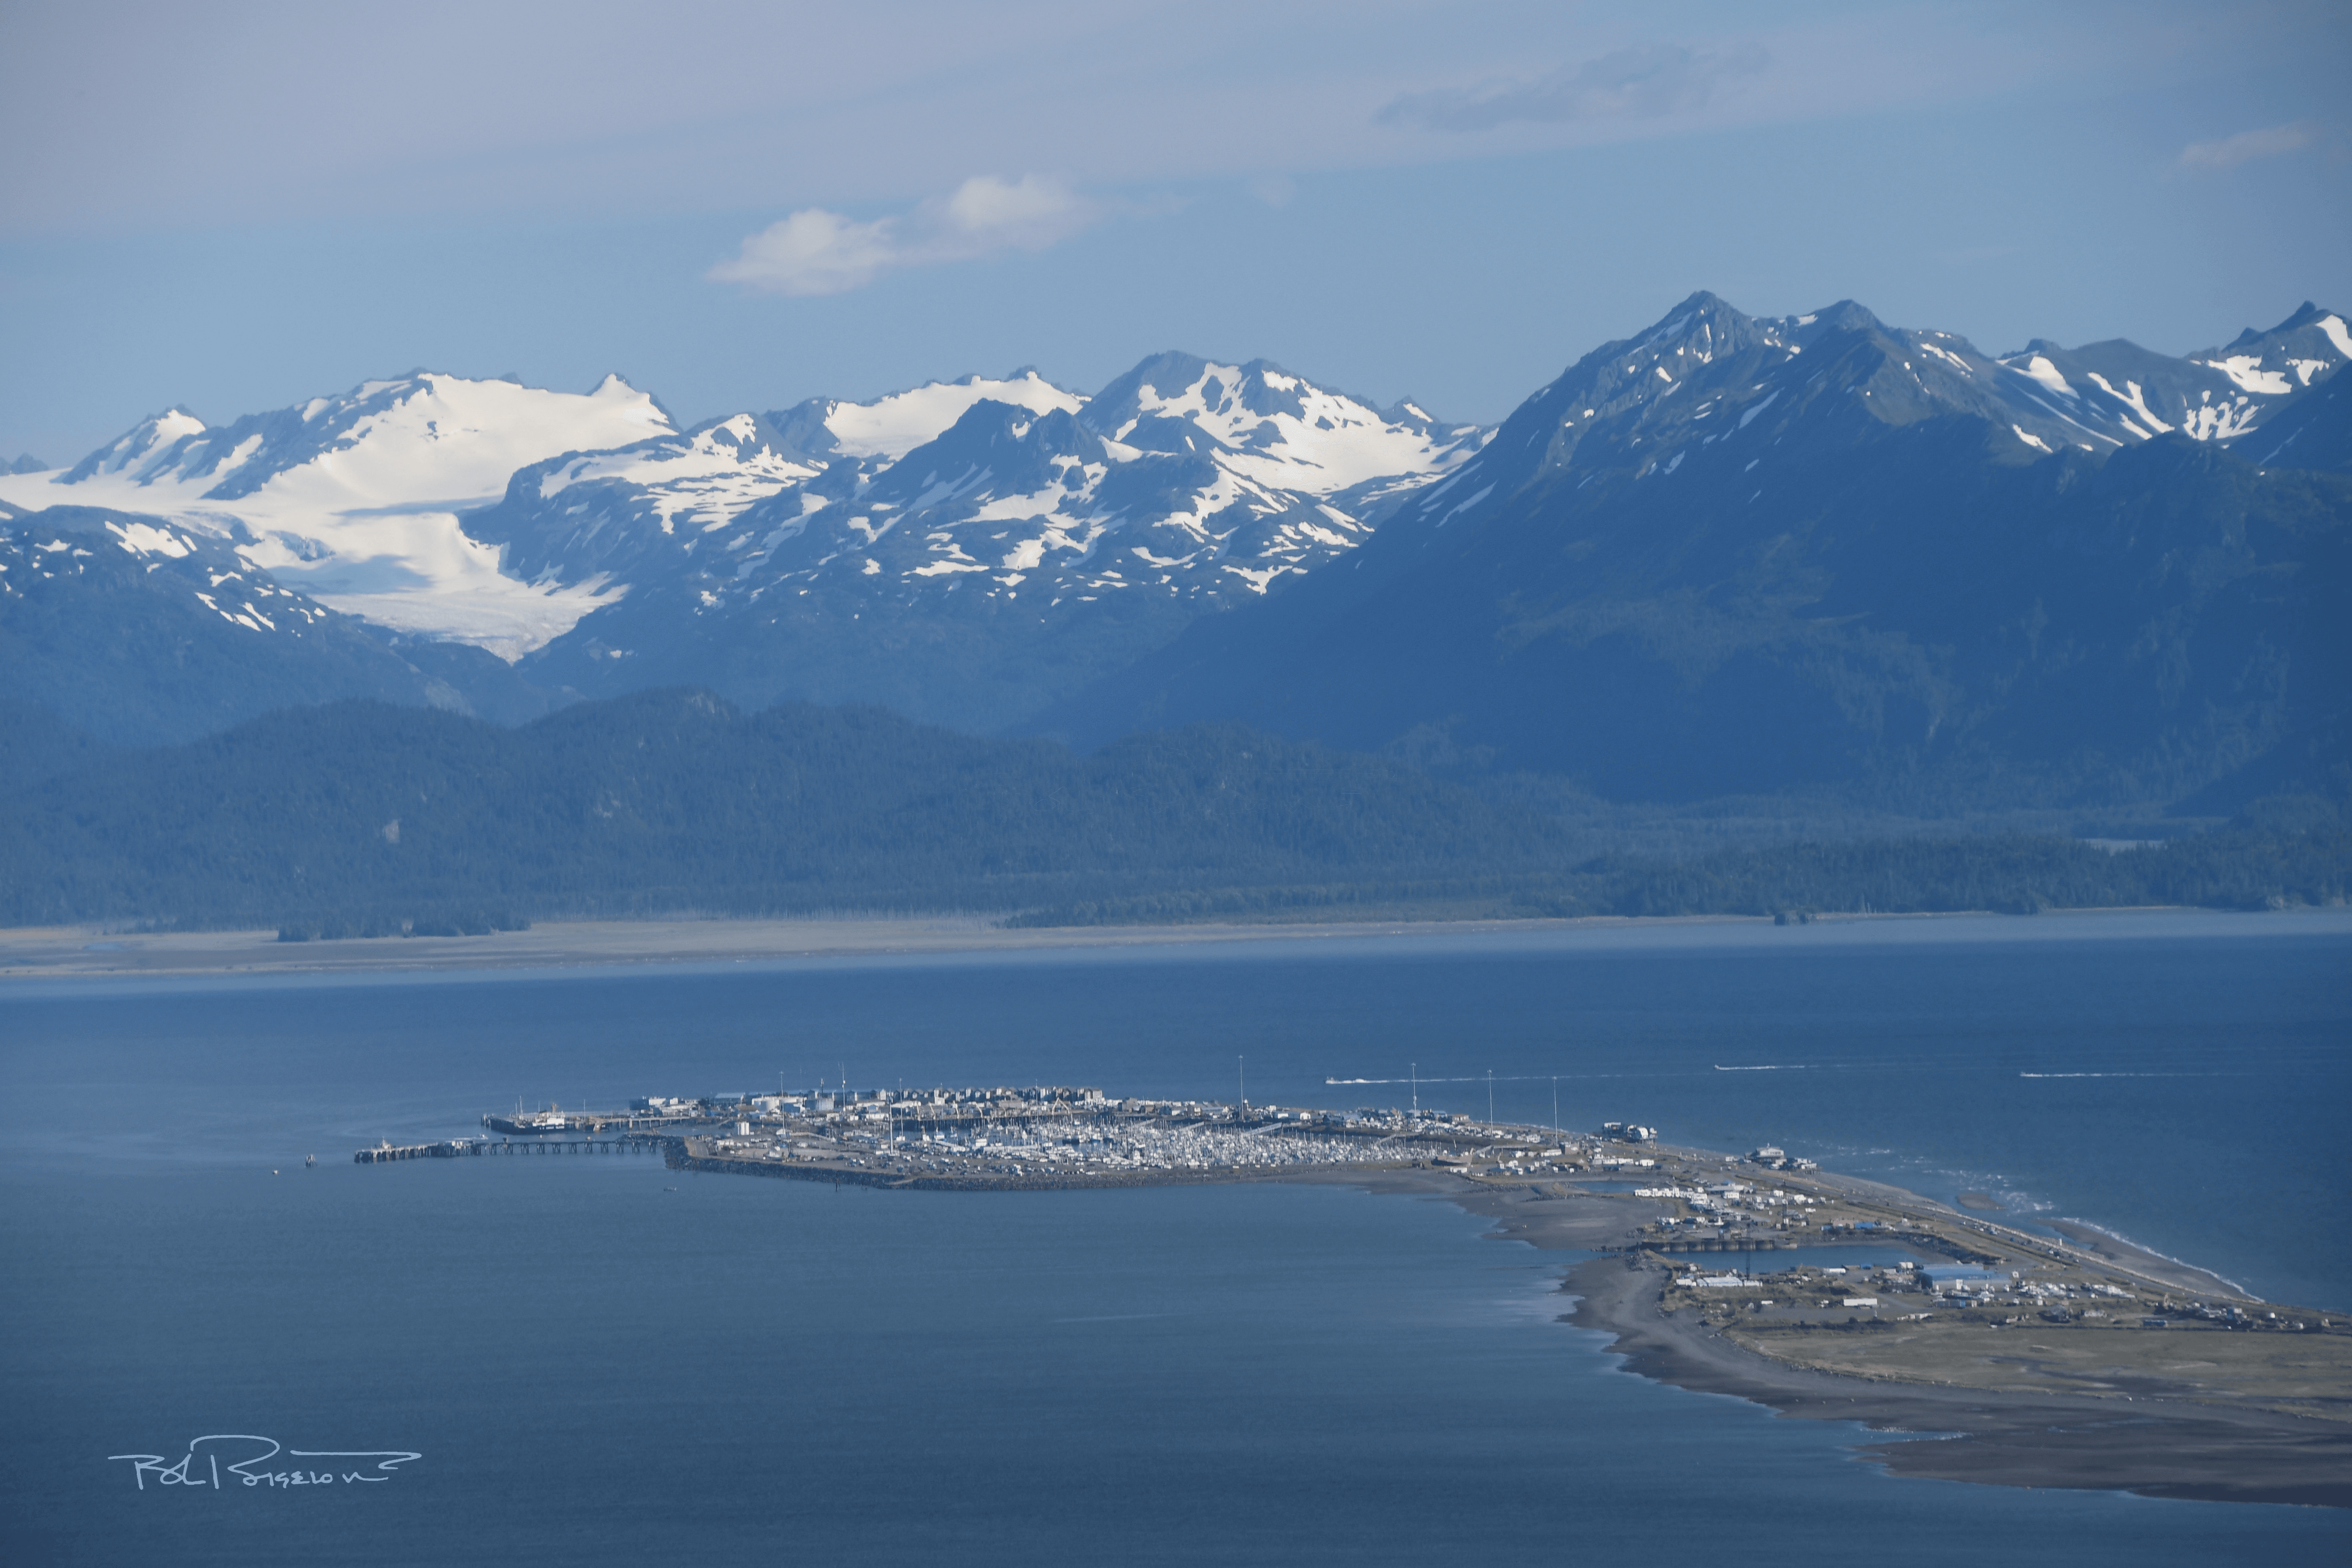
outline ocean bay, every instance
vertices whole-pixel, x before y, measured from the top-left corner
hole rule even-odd
[[[1634,1115],[1679,1142],[1732,1149],[1771,1140],[1837,1170],[2104,1225],[2278,1297],[2342,1309],[2352,1290],[2324,1235],[2342,1206],[2316,1175],[2339,1152],[2351,924],[2336,917],[2117,916],[1869,928],[1286,946],[474,977],[15,986],[0,994],[11,1104],[4,1171],[19,1257],[6,1306],[10,1383],[31,1416],[11,1439],[10,1531],[48,1559],[286,1562],[371,1561],[370,1552],[787,1545],[866,1559],[1417,1560],[1437,1550],[1565,1551],[1573,1539],[1670,1519],[1678,1539],[1773,1561],[1771,1524],[1801,1518],[2032,1560],[2075,1555],[2091,1530],[2148,1561],[2326,1560],[2345,1541],[2336,1514],[1888,1480],[1843,1452],[1861,1435],[1625,1376],[1593,1336],[1559,1325],[1558,1261],[1481,1238],[1486,1224],[1444,1204],[1279,1184],[1061,1194],[892,1194],[683,1175],[647,1161],[349,1164],[358,1143],[465,1132],[498,1106],[811,1083],[1086,1082],[1123,1093],[1230,1094],[1243,1056],[1252,1096],[1298,1104],[1442,1103],[1521,1118],[1577,1125]],[[380,1487],[185,1497],[137,1489],[121,1452],[162,1453],[211,1432],[268,1433],[293,1447],[415,1449],[423,1457]]]

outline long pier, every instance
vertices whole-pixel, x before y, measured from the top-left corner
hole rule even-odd
[[[584,1155],[650,1153],[659,1152],[667,1139],[641,1135],[610,1140],[553,1140],[517,1142],[506,1140],[462,1139],[396,1147],[387,1142],[355,1152],[354,1163],[367,1164],[419,1159],[579,1154]]]
[[[574,1112],[527,1113],[516,1118],[496,1113],[482,1116],[481,1124],[493,1132],[509,1136],[558,1137],[572,1133],[601,1134],[611,1129],[631,1131],[724,1124],[735,1119],[732,1115],[670,1115],[621,1112]]]

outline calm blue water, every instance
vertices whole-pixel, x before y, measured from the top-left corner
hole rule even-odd
[[[362,1563],[488,1551],[522,1561],[733,1550],[872,1562],[1423,1562],[1508,1552],[1552,1561],[1641,1520],[1670,1520],[1679,1546],[1808,1563],[1830,1542],[1898,1542],[1916,1561],[2341,1562],[2352,1534],[2343,1514],[1892,1481],[1849,1456],[1855,1433],[1627,1377],[1591,1336],[1556,1323],[1558,1261],[1495,1241],[1450,1205],[1310,1188],[1252,1187],[1000,1195],[892,1194],[666,1173],[654,1160],[516,1160],[352,1167],[358,1143],[464,1133],[491,1106],[812,1082],[1086,1081],[1127,1093],[1226,1094],[1244,1055],[1252,1098],[1341,1106],[1405,1100],[1411,1084],[1326,1086],[1325,1078],[1424,1078],[1423,1102],[1503,1113],[1568,1123],[1632,1117],[1702,1145],[1783,1147],[1937,1193],[1988,1189],[2026,1212],[2084,1217],[2305,1304],[2352,1308],[2352,1263],[2312,1237],[2338,1227],[2352,1025],[2352,921],[2333,917],[2148,917],[1496,937],[352,983],[11,985],[0,992],[0,1189],[13,1245],[0,1285],[0,1353],[12,1418],[0,1443],[1,1557],[36,1563]],[[136,1489],[126,1452],[177,1457],[205,1433],[262,1434],[295,1449],[421,1452],[380,1485]]]

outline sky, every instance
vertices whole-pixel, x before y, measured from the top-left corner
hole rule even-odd
[[[94,4],[0,5],[0,454],[64,463],[170,405],[215,423],[421,367],[583,391],[615,370],[688,421],[1025,366],[1082,392],[1171,347],[1234,361],[1259,357],[1382,404],[1409,395],[1444,419],[1494,421],[1587,351],[1638,331],[1702,287],[1758,315],[1858,300],[1894,323],[1960,331],[1988,352],[2120,336],[2180,353],[2280,321],[2306,299],[2352,311],[2352,7],[2337,3],[2021,3],[1528,4],[1517,0],[1003,0],[997,4],[611,3]]]

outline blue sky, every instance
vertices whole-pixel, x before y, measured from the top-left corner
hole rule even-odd
[[[577,389],[616,369],[688,420],[1025,364],[1086,391],[1160,348],[1275,360],[1331,385],[1465,419],[1495,420],[1566,363],[1706,287],[1759,314],[1856,298],[1894,321],[1962,331],[1988,350],[2118,336],[2181,353],[2281,319],[2305,298],[2352,310],[2352,10],[2338,4],[1535,5],[1506,0],[1264,4],[614,5],[11,6],[0,24],[0,452],[65,461],[170,404],[217,421],[421,365]]]

